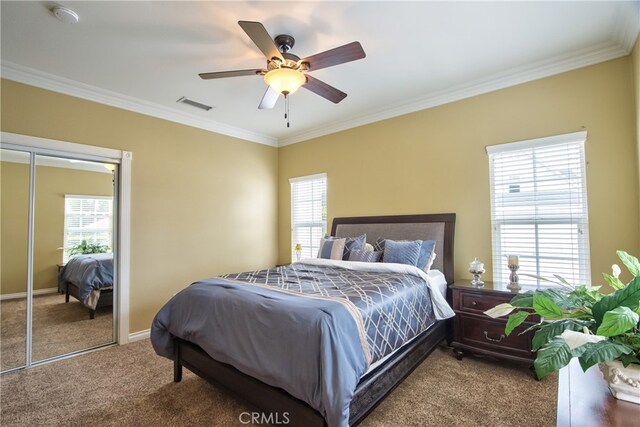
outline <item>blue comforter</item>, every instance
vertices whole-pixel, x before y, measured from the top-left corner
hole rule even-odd
[[[101,290],[107,288],[113,288],[113,253],[102,253],[100,254],[78,255],[70,259],[61,270],[58,277],[59,284],[63,286],[67,282],[74,284],[79,290],[80,301],[86,306],[91,309],[95,309]]]
[[[236,274],[196,282],[173,297],[157,314],[151,327],[151,340],[157,354],[170,358],[174,357],[173,338],[178,337],[197,344],[214,359],[227,364],[270,385],[284,389],[290,394],[306,402],[324,416],[329,426],[348,426],[349,405],[358,382],[371,363],[383,357],[426,329],[445,311],[449,317],[449,306],[442,307],[439,300],[435,314],[426,275],[401,273],[394,271],[368,271],[364,266],[354,269],[342,267],[363,264],[343,262],[324,265],[316,260],[312,263],[296,263],[289,267]]]

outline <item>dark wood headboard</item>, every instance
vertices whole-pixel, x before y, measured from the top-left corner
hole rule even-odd
[[[378,237],[400,240],[436,240],[436,247],[435,251],[437,255],[432,268],[442,271],[449,285],[454,282],[454,238],[456,214],[452,213],[439,214],[402,215],[359,217],[346,217],[334,218],[330,235],[341,237],[355,237],[367,233],[367,242],[373,244]]]

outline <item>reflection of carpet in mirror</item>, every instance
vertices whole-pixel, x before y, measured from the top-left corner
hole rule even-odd
[[[55,294],[34,296],[33,313],[33,331],[32,360],[36,361],[98,345],[112,342],[112,307],[105,307],[97,309],[95,319],[90,320],[88,309],[75,299],[71,298],[69,303],[64,303],[65,295]],[[17,299],[0,302],[1,325],[0,338],[1,366],[2,370],[23,365],[25,358],[26,299]]]

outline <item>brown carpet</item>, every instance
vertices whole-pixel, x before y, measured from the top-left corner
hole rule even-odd
[[[88,425],[113,426],[242,426],[237,417],[248,408],[185,369],[183,382],[172,383],[172,361],[155,355],[148,339],[131,344],[107,349],[0,377],[0,423],[4,426],[74,426]],[[361,425],[366,427],[377,426],[517,426],[524,427],[556,426],[557,376],[552,375],[539,382],[534,380],[526,367],[472,357],[457,361],[452,355],[450,349],[442,347],[435,350]]]
[[[59,293],[34,296],[33,315],[32,360],[36,361],[103,344],[113,342],[112,323],[112,307],[104,307],[97,310],[95,319],[90,320],[88,309],[71,296],[69,303],[65,303],[65,296]],[[0,303],[0,370],[24,365],[25,355],[26,305],[26,299],[5,300]]]

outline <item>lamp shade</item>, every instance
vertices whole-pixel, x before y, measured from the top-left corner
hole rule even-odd
[[[277,92],[285,94],[292,94],[306,82],[306,79],[303,73],[289,68],[280,68],[269,71],[264,77],[265,82]]]

